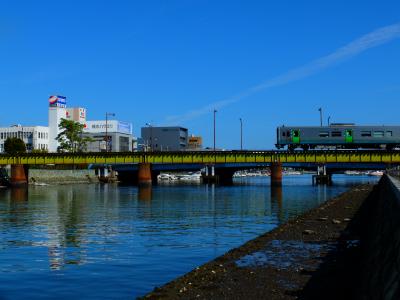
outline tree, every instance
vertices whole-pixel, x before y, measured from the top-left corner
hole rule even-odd
[[[14,137],[10,137],[12,138],[7,138],[4,143],[4,151],[6,154],[13,155],[17,155],[22,153],[26,153],[26,146],[22,139]]]
[[[57,150],[59,152],[84,152],[87,148],[87,143],[93,140],[89,137],[82,137],[84,125],[78,122],[72,120],[62,119],[59,125],[59,128],[61,131],[56,138],[60,145]]]

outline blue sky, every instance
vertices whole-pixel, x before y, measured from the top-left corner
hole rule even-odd
[[[217,147],[238,149],[240,145],[240,117],[244,124],[244,147],[248,149],[271,149],[275,142],[275,127],[282,124],[319,125],[318,107],[322,107],[325,117],[331,116],[331,122],[354,122],[358,124],[400,124],[400,36],[396,30],[400,23],[400,1],[216,1],[196,0],[168,1],[33,1],[1,0],[0,7],[0,127],[18,123],[25,125],[47,125],[47,99],[52,94],[66,95],[69,106],[82,106],[88,108],[88,119],[103,119],[106,111],[116,113],[116,119],[133,122],[135,134],[140,134],[140,127],[149,122],[158,125],[181,125],[189,128],[191,133],[203,136],[205,146],[212,146],[213,118],[212,107],[218,107],[217,120]],[[378,31],[380,41],[352,55],[335,56],[341,48]],[[318,60],[333,55],[333,61],[313,69]],[[287,80],[280,80],[294,70],[299,70],[303,75]],[[277,77],[282,83],[270,85]],[[253,87],[261,87],[250,93]],[[390,36],[381,38],[381,33]]]

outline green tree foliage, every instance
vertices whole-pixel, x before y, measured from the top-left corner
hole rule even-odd
[[[59,152],[81,152],[86,151],[87,147],[87,143],[92,141],[92,139],[88,137],[82,137],[84,125],[78,122],[72,120],[62,119],[59,125],[59,128],[61,131],[56,138],[60,145],[57,150]]]
[[[6,154],[13,155],[17,155],[22,153],[26,153],[26,146],[22,139],[14,137],[10,137],[12,138],[7,138],[4,143],[4,151]]]

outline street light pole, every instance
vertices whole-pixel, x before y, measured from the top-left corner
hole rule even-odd
[[[240,149],[243,150],[243,122],[242,118],[238,119],[240,120]]]
[[[320,125],[322,128],[323,124],[322,111],[322,108],[317,109],[319,110],[320,114]]]
[[[214,109],[213,113],[214,111],[214,143],[213,150],[216,151],[216,114],[217,110]]]
[[[150,150],[152,153],[153,149],[153,135],[152,124],[150,123],[146,123],[146,124],[150,129]]]

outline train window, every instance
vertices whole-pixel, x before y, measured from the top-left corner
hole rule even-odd
[[[376,137],[384,137],[384,131],[374,131],[373,136]]]
[[[290,131],[287,131],[287,137],[290,137]]]
[[[331,134],[332,137],[341,137],[342,136],[342,132],[338,131],[333,131]]]
[[[371,136],[371,131],[361,131],[361,136],[364,137],[371,137],[372,135]]]
[[[388,137],[392,137],[393,133],[392,135],[392,131],[386,131],[386,136]]]
[[[285,131],[284,133],[283,131],[282,136],[284,136],[285,138],[286,134]]]
[[[319,135],[321,137],[329,137],[329,132],[320,132]]]

